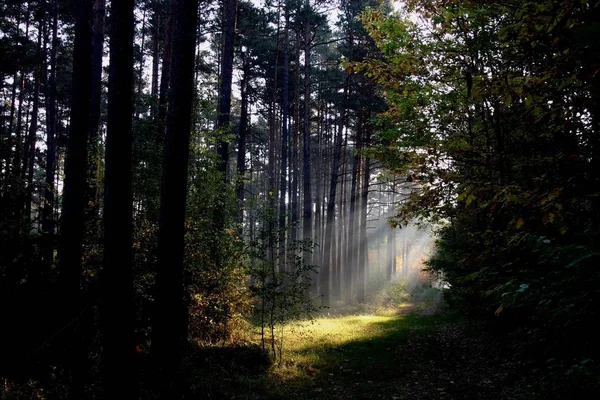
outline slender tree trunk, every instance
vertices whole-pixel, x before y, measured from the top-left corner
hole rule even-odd
[[[17,93],[17,87],[19,81],[17,71],[13,75],[13,80],[11,94],[10,113],[8,129],[7,147],[5,159],[6,163],[4,167],[5,172],[4,175],[4,182],[5,196],[8,197],[12,186],[10,182],[11,178],[11,165],[12,161],[11,159],[12,137],[16,107]],[[21,20],[21,13],[17,13],[16,20],[16,26],[20,26]],[[17,34],[17,40],[20,35]]]
[[[339,170],[341,154],[342,136],[342,132],[344,124],[343,112],[340,115],[340,122],[335,137],[333,149],[333,157],[331,165],[331,172],[329,194],[327,204],[326,219],[327,217],[324,256],[324,261],[321,267],[320,277],[322,302],[325,306],[329,305],[329,288],[332,268],[335,268],[335,253],[336,255],[334,234],[336,194],[339,175]],[[338,297],[339,293],[334,292],[333,295]]]
[[[17,114],[17,121],[15,139],[15,152],[13,158],[13,164],[12,169],[13,173],[12,182],[13,180],[12,189],[16,196],[14,204],[15,208],[13,212],[16,221],[20,221],[23,210],[23,203],[22,182],[21,178],[22,174],[23,141],[22,133],[23,108],[25,97],[25,70],[22,68],[19,80],[19,90]],[[30,12],[31,4],[29,1],[27,4],[26,20],[25,39],[29,40]]]
[[[93,52],[93,66],[92,89],[89,134],[89,158],[88,163],[89,169],[88,176],[87,199],[89,206],[87,210],[89,220],[93,225],[98,218],[100,209],[99,198],[100,196],[98,186],[98,166],[100,161],[101,153],[99,146],[100,137],[99,133],[100,127],[101,103],[102,81],[102,67],[104,44],[104,22],[105,16],[106,0],[94,0]]]
[[[366,285],[368,269],[368,252],[369,248],[367,226],[368,202],[368,196],[370,176],[370,160],[368,157],[364,157],[363,164],[363,174],[361,196],[361,211],[360,234],[360,257],[358,269],[359,273],[358,274],[359,285],[358,298],[359,303],[363,303],[366,298],[367,290]],[[365,146],[368,145],[369,135],[368,130],[365,130]]]
[[[80,320],[77,335],[79,342],[72,347],[69,363],[72,375],[72,386],[68,398],[75,399],[84,398],[85,381],[87,373],[87,352],[85,336],[86,335],[88,310],[80,298],[80,292],[82,272],[82,262],[87,161],[88,130],[90,121],[92,86],[92,73],[93,35],[92,30],[93,8],[92,2],[81,1],[76,3],[76,14],[75,37],[73,60],[73,90],[65,172],[59,259],[59,275],[61,291],[65,301],[65,311],[68,317]]]
[[[174,27],[174,21],[176,8],[176,1],[171,0],[169,8],[168,16],[166,20],[162,59],[162,67],[160,83],[160,87],[158,111],[159,119],[163,123],[167,114],[167,103],[171,74],[172,54]]]
[[[156,118],[158,114],[159,74],[160,46],[160,27],[161,23],[160,2],[156,1],[153,9],[152,32],[152,83],[151,87],[152,109],[152,117]]]
[[[280,24],[280,10],[278,5],[276,38],[277,38],[275,57],[272,95],[269,113],[270,120],[269,129],[268,167],[267,169],[268,181],[268,189],[264,192],[267,194],[270,211],[272,215],[268,222],[269,241],[267,258],[271,261],[274,269],[276,259],[275,255],[276,239],[274,236],[275,229],[276,207],[276,201],[277,197],[276,190],[276,145],[276,108],[277,98],[278,76],[279,48]]]
[[[248,61],[244,59],[243,74],[241,85],[241,110],[239,130],[239,137],[237,159],[237,165],[238,181],[236,190],[239,203],[238,223],[240,224],[239,233],[240,237],[243,235],[243,214],[244,192],[244,179],[246,171],[246,141],[248,117],[248,90],[249,70],[250,66]]]
[[[31,220],[33,185],[34,162],[35,160],[36,138],[38,127],[39,99],[41,81],[42,55],[42,43],[44,19],[40,14],[39,22],[37,44],[37,54],[40,61],[34,73],[34,82],[33,105],[31,120],[26,149],[25,156],[23,160],[23,170],[27,172],[27,185],[25,203],[25,217],[28,222],[28,230],[32,228],[29,224]]]
[[[386,274],[388,280],[391,280],[395,272],[395,250],[396,240],[395,236],[396,228],[390,225],[388,226],[387,245],[387,259],[386,263],[387,269]],[[392,218],[394,214],[395,192],[395,175],[393,178],[394,180],[391,187],[391,192],[388,197],[389,201],[388,210],[388,218]]]
[[[286,202],[288,147],[289,107],[289,65],[290,61],[289,50],[289,6],[286,1],[284,5],[285,20],[284,35],[284,63],[282,97],[282,122],[281,127],[282,131],[281,138],[281,157],[279,205],[279,226],[283,236],[280,239],[280,252],[283,256],[283,261],[285,264],[285,241],[284,228],[286,225]]]
[[[43,272],[49,271],[54,258],[54,219],[53,215],[54,203],[54,191],[55,159],[56,151],[55,147],[56,125],[56,58],[58,43],[57,33],[58,23],[58,13],[57,0],[54,0],[52,8],[52,35],[50,55],[50,76],[45,86],[46,94],[46,121],[47,129],[46,152],[46,161],[44,203],[42,213],[42,229],[44,238],[44,242],[42,256],[43,260]]]
[[[198,2],[194,0],[173,0],[175,15],[173,38],[173,53],[178,55],[173,60],[171,75],[172,86],[170,91],[166,138],[164,175],[161,199],[156,287],[156,309],[152,345],[153,355],[162,370],[160,378],[162,399],[178,399],[182,397],[180,375],[183,345],[187,342],[187,304],[184,303],[183,269],[185,221],[191,115],[193,99],[194,62],[198,8]]]
[[[303,151],[303,235],[304,239],[310,239],[313,237],[312,228],[312,203],[311,180],[310,168],[311,142],[310,120],[311,108],[311,95],[310,91],[311,87],[310,74],[310,43],[309,39],[310,33],[310,4],[308,0],[305,3],[306,13],[304,39],[304,110],[304,114]],[[308,259],[309,255],[305,253],[305,259]]]
[[[231,100],[233,69],[234,47],[237,0],[225,0],[223,14],[225,22],[223,33],[223,47],[221,63],[221,76],[219,92],[219,105],[217,126],[217,130],[224,130],[229,131],[231,104]],[[218,169],[223,175],[223,179],[227,181],[227,175],[229,156],[229,148],[227,139],[220,138],[218,144],[218,153],[219,157],[218,164]]]
[[[144,58],[144,51],[146,35],[146,9],[144,9],[142,18],[141,39],[139,61],[139,67],[137,73],[137,91],[135,105],[136,119],[139,119],[142,112],[143,102],[142,103],[143,85],[143,80]]]
[[[361,277],[358,265],[359,248],[358,223],[358,192],[359,182],[360,160],[360,156],[357,152],[353,157],[352,179],[351,186],[350,209],[349,238],[348,236],[349,249],[347,258],[353,271],[354,283],[353,281],[354,293],[360,303],[360,298],[364,299],[364,278],[361,282]],[[359,112],[356,131],[356,150],[361,150],[361,141],[363,122],[363,114]]]
[[[77,13],[73,68],[73,92],[67,152],[63,201],[63,208],[61,232],[61,243],[59,269],[64,290],[70,293],[79,292],[81,280],[81,264],[82,248],[84,199],[87,157],[87,147],[92,88],[92,34],[91,21],[93,13],[91,3],[83,2],[77,2]]]
[[[133,331],[133,302],[132,241],[133,228],[132,215],[132,140],[133,80],[134,58],[133,50],[134,32],[134,0],[113,0],[111,4],[109,88],[108,97],[106,150],[106,172],[104,208],[105,246],[103,278],[102,316],[103,350],[103,378],[105,398],[136,398],[138,381],[134,366],[135,346]]]

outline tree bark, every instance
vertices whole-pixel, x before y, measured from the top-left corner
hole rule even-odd
[[[368,270],[368,252],[369,248],[367,226],[368,202],[368,196],[370,176],[370,161],[369,157],[363,157],[363,173],[361,197],[361,211],[360,234],[360,257],[358,269],[358,303],[364,303],[366,299],[367,289],[366,285]],[[364,146],[368,145],[369,138],[369,134],[368,130],[365,130],[365,141]]]
[[[224,130],[229,131],[231,104],[231,100],[233,68],[235,28],[236,20],[237,0],[225,0],[223,14],[225,22],[223,33],[223,47],[221,63],[221,76],[219,92],[219,106],[218,113],[217,130]],[[227,173],[229,157],[229,146],[226,138],[220,138],[218,144],[218,169],[223,175],[223,179],[227,182]],[[223,135],[227,132],[219,132]]]
[[[282,90],[282,107],[281,138],[281,158],[279,202],[279,226],[281,234],[279,238],[279,252],[282,256],[282,262],[285,266],[285,228],[287,219],[286,210],[286,197],[287,179],[288,143],[289,139],[288,135],[289,121],[289,65],[290,61],[289,50],[289,5],[286,0],[284,7],[285,22],[284,33],[284,56]]]
[[[135,346],[133,331],[133,303],[132,242],[133,227],[132,216],[132,129],[134,54],[133,50],[134,32],[134,0],[113,0],[111,4],[109,88],[108,97],[106,150],[106,171],[104,201],[104,219],[105,245],[102,300],[103,368],[104,398],[137,398],[136,386],[138,381],[134,366]]]
[[[353,285],[354,291],[358,301],[361,297],[361,292],[364,292],[364,279],[361,281],[361,276],[359,275],[358,260],[359,253],[358,218],[358,192],[359,182],[360,160],[360,155],[356,153],[353,160],[351,188],[350,205],[350,217],[348,243],[349,245],[347,259],[351,269],[352,267],[354,280]],[[356,150],[361,150],[361,140],[363,124],[363,114],[359,113],[355,135],[356,135]],[[364,300],[364,293],[362,297]]]
[[[250,66],[249,62],[244,58],[243,73],[242,81],[240,85],[241,97],[241,110],[239,130],[239,137],[237,159],[237,165],[238,181],[236,191],[239,204],[238,222],[240,226],[238,233],[241,238],[243,231],[243,221],[244,186],[244,179],[246,171],[246,140],[248,120],[248,93]]]
[[[310,90],[311,86],[310,75],[310,43],[309,39],[310,33],[310,2],[307,0],[305,5],[306,11],[304,39],[304,105],[303,160],[303,235],[304,239],[310,239],[313,237],[312,228],[312,202],[311,181],[310,166],[311,144],[310,116],[311,110],[311,95]],[[305,253],[305,260],[310,256]]]
[[[334,139],[333,158],[331,165],[331,170],[329,194],[327,202],[326,219],[326,231],[323,266],[321,266],[320,279],[320,283],[322,299],[322,304],[327,307],[330,301],[329,296],[329,288],[332,268],[335,268],[335,256],[336,252],[334,235],[336,192],[337,194],[337,186],[339,175],[339,169],[341,154],[342,136],[342,132],[344,125],[344,114],[342,110],[340,114],[340,122]],[[332,294],[337,296],[337,292]]]
[[[57,33],[58,23],[58,13],[57,0],[54,0],[52,8],[52,35],[50,55],[50,77],[45,85],[46,95],[46,121],[47,129],[46,152],[45,186],[44,195],[44,203],[42,213],[42,229],[44,240],[42,259],[43,268],[44,272],[49,271],[54,258],[54,229],[55,227],[53,215],[54,203],[54,191],[55,159],[56,151],[55,147],[56,125],[56,58],[58,43]]]
[[[102,77],[102,67],[104,44],[104,22],[105,16],[106,0],[94,0],[93,50],[93,65],[92,90],[89,135],[89,158],[88,163],[89,169],[88,173],[87,200],[89,205],[87,210],[89,219],[93,224],[99,216],[100,204],[99,205],[100,196],[98,186],[98,167],[100,160],[101,152],[99,148],[99,138],[101,107]]]
[[[195,57],[196,29],[198,10],[198,2],[194,0],[173,0],[172,5],[175,10],[175,16],[173,36],[173,53],[178,55],[173,60],[170,79],[172,83],[169,95],[169,108],[167,121],[164,174],[161,199],[155,305],[156,309],[152,345],[153,355],[162,371],[161,376],[161,396],[166,399],[178,399],[182,397],[180,375],[183,345],[187,342],[187,305],[183,300],[185,295],[183,277],[184,241],[189,149]]]
[[[27,172],[27,185],[25,203],[25,217],[28,222],[28,227],[30,230],[31,212],[32,208],[33,180],[34,167],[36,143],[36,138],[38,127],[39,98],[41,82],[42,54],[42,41],[44,21],[42,14],[40,14],[38,30],[37,47],[38,64],[34,73],[34,82],[33,105],[31,120],[27,142],[26,152],[23,161],[23,170]]]
[[[75,40],[73,58],[73,91],[65,171],[59,261],[59,281],[63,298],[65,302],[63,310],[68,318],[78,320],[79,328],[75,334],[78,340],[70,352],[68,363],[72,376],[72,386],[68,398],[73,399],[84,398],[85,381],[87,373],[87,351],[85,343],[87,309],[81,298],[82,259],[83,247],[85,198],[87,167],[88,134],[92,89],[92,68],[93,40],[92,25],[93,13],[92,2],[78,1],[76,7]]]
[[[158,110],[158,114],[160,122],[164,122],[167,114],[167,100],[168,100],[171,75],[172,56],[173,52],[172,49],[173,45],[174,23],[176,8],[176,1],[171,0],[169,8],[168,16],[166,20],[162,59],[162,67],[160,83],[160,88]]]

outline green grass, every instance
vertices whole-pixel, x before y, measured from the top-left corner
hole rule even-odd
[[[324,317],[318,318],[309,323],[297,323],[288,325],[283,345],[284,351],[282,362],[273,366],[270,371],[268,398],[280,399],[371,398],[375,387],[381,394],[389,392],[396,379],[411,373],[411,363],[399,362],[403,357],[401,348],[408,338],[415,335],[423,335],[436,326],[443,323],[447,317],[439,315],[435,317],[419,316],[418,312],[423,304],[418,304],[407,313],[400,311],[415,306],[407,303],[393,314],[387,309],[372,315],[350,315],[331,318]],[[433,292],[425,299],[420,299],[422,303],[433,301],[437,293]]]
[[[324,316],[308,321],[290,323],[284,326],[283,341],[278,340],[277,345],[283,348],[282,357],[268,367],[251,369],[253,356],[259,365],[265,365],[257,353],[243,361],[236,358],[238,353],[232,352],[232,360],[227,357],[223,360],[204,357],[205,361],[220,365],[218,369],[224,375],[220,380],[218,374],[204,373],[197,375],[204,383],[195,383],[200,387],[208,388],[211,394],[204,398],[267,399],[359,399],[382,398],[393,399],[398,389],[398,380],[411,379],[417,363],[422,363],[422,358],[413,355],[408,360],[406,356],[407,339],[427,335],[453,317],[446,313],[428,316],[419,315],[419,311],[431,304],[437,296],[437,290],[426,289],[426,292],[413,297],[419,304],[406,303],[394,309],[381,309],[375,314]],[[238,370],[230,370],[232,365]],[[423,351],[424,356],[431,356]]]

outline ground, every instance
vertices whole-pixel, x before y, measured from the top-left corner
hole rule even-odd
[[[231,369],[224,365],[222,372],[227,372],[226,382],[218,382],[214,376],[199,386],[198,398],[221,399],[329,399],[333,400],[368,399],[501,399],[524,398],[514,394],[524,392],[510,362],[505,357],[506,352],[493,337],[471,323],[467,323],[447,309],[442,297],[442,292],[435,289],[426,289],[395,310],[389,310],[375,314],[328,316],[286,326],[283,336],[282,357],[272,367],[252,368],[253,357],[246,357],[245,361],[226,359]],[[212,364],[214,359],[204,359]]]

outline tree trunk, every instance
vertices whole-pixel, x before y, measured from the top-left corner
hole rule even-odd
[[[98,217],[100,208],[99,199],[100,196],[98,186],[98,166],[100,162],[101,152],[99,148],[99,138],[101,107],[102,77],[102,68],[104,40],[104,22],[105,16],[106,0],[94,0],[93,52],[93,67],[92,90],[89,135],[89,158],[88,163],[89,169],[88,176],[87,199],[89,206],[87,210],[89,219],[93,226]]]
[[[312,228],[312,203],[311,180],[310,168],[311,142],[310,122],[311,104],[311,95],[310,91],[311,87],[310,74],[310,43],[309,39],[310,33],[310,12],[309,1],[307,0],[305,5],[306,9],[306,13],[304,39],[304,57],[304,113],[303,152],[303,235],[304,239],[310,239],[313,237]],[[308,259],[309,255],[305,253],[305,259]]]
[[[22,170],[23,144],[22,130],[23,112],[23,107],[25,96],[25,70],[22,68],[19,80],[19,90],[17,114],[17,119],[15,139],[15,152],[13,158],[13,164],[12,169],[13,173],[12,178],[12,190],[15,197],[13,214],[15,221],[19,222],[23,211],[23,195],[22,191],[23,187],[21,178]],[[25,40],[29,40],[30,12],[31,4],[30,2],[27,3]]]
[[[284,228],[286,225],[286,200],[288,147],[289,107],[289,64],[290,60],[289,51],[289,6],[286,1],[284,5],[285,9],[284,46],[284,63],[282,97],[282,122],[281,127],[282,131],[281,138],[281,163],[279,203],[279,227],[283,237],[280,237],[280,248],[285,250],[285,241]],[[285,251],[280,251],[283,255]],[[285,262],[285,254],[283,258]]]
[[[143,104],[142,100],[143,88],[143,80],[144,58],[144,51],[146,35],[146,9],[144,9],[142,18],[141,39],[139,59],[139,68],[137,72],[137,91],[135,99],[135,105],[136,119],[139,119],[142,112],[142,108]]]
[[[358,192],[359,182],[360,160],[360,155],[356,152],[353,161],[351,189],[350,206],[350,212],[349,235],[348,240],[349,246],[347,259],[353,271],[353,276],[355,277],[354,286],[354,293],[360,303],[361,297],[364,302],[364,279],[361,280],[361,276],[358,266],[359,249],[358,222]],[[356,132],[356,150],[361,150],[361,140],[363,125],[363,113],[361,112],[358,117]]]
[[[87,151],[92,89],[92,73],[93,35],[92,30],[93,8],[92,2],[81,1],[76,3],[75,40],[73,58],[73,90],[70,121],[70,129],[68,138],[66,159],[59,260],[59,280],[64,301],[64,308],[67,318],[78,320],[79,329],[74,334],[78,341],[70,352],[69,365],[72,375],[72,386],[68,398],[75,399],[84,398],[85,381],[87,372],[87,351],[84,339],[87,329],[85,323],[88,312],[80,297],[80,292],[82,273],[82,262],[87,164]]]
[[[237,159],[237,165],[238,181],[236,190],[239,203],[238,223],[240,224],[239,235],[241,237],[243,233],[243,214],[244,192],[244,179],[246,171],[246,139],[248,119],[248,92],[250,65],[248,61],[244,59],[243,74],[240,86],[241,96],[241,110],[239,130],[239,137]]]
[[[155,307],[156,311],[152,344],[152,352],[161,370],[161,394],[163,398],[178,399],[182,397],[180,375],[183,345],[187,342],[187,304],[184,303],[183,269],[185,221],[191,115],[193,99],[193,89],[196,27],[198,11],[198,2],[194,0],[173,0],[172,5],[176,9],[173,36],[173,53],[178,55],[173,60],[171,75],[171,89],[169,95],[169,108],[167,121],[164,174],[161,198]]]
[[[386,273],[388,280],[391,280],[395,272],[395,254],[396,240],[395,236],[396,228],[390,225],[388,226],[387,245],[387,259],[386,264],[387,268]],[[388,218],[394,217],[395,190],[395,175],[393,178],[394,180],[391,187],[391,194],[387,197],[389,198],[388,213]]]
[[[61,242],[59,268],[63,288],[66,292],[75,293],[80,290],[81,275],[82,240],[84,227],[83,220],[85,184],[86,174],[88,132],[92,90],[92,32],[91,23],[93,12],[91,3],[83,2],[78,2],[73,63],[73,91],[65,173],[61,235]]]
[[[368,208],[368,195],[370,176],[370,160],[368,157],[364,157],[362,174],[363,173],[361,197],[361,211],[360,234],[360,257],[358,269],[358,279],[359,283],[358,298],[358,302],[361,303],[365,302],[367,292],[366,283],[367,279],[368,257],[369,244],[368,243],[367,220]],[[365,146],[368,145],[369,134],[367,129],[365,137]]]
[[[219,133],[223,135],[230,130],[231,95],[232,87],[234,48],[235,28],[236,20],[237,0],[225,0],[224,5],[223,15],[225,23],[223,31],[223,47],[221,63],[221,74],[219,94],[219,105],[217,126],[217,130],[225,130]],[[227,182],[227,173],[229,157],[229,148],[227,139],[221,137],[218,142],[218,169],[223,175],[223,179]]]
[[[335,207],[337,186],[339,175],[339,169],[341,154],[342,136],[342,132],[344,125],[344,112],[340,112],[340,122],[335,137],[333,152],[333,157],[331,165],[331,170],[329,194],[327,202],[326,220],[326,232],[324,248],[324,256],[323,263],[320,274],[320,283],[322,299],[322,304],[327,307],[330,301],[329,296],[329,290],[332,268],[335,268],[335,256],[336,252],[335,247],[334,231],[335,217]],[[336,297],[339,293],[333,293]]]
[[[160,43],[160,29],[161,21],[160,2],[156,1],[153,8],[152,33],[152,83],[151,87],[152,109],[151,114],[154,119],[158,116],[158,111],[159,77]]]
[[[135,349],[133,330],[133,302],[132,245],[133,224],[132,219],[132,123],[133,95],[132,91],[134,62],[133,48],[134,34],[134,0],[113,0],[111,4],[109,88],[108,97],[106,150],[106,169],[104,207],[105,252],[104,257],[102,310],[103,356],[103,381],[105,398],[138,398],[136,388],[138,380],[134,365]]]
[[[40,14],[38,31],[37,46],[37,54],[39,59],[39,63],[34,73],[34,82],[33,105],[31,120],[26,149],[25,156],[23,160],[23,170],[27,172],[27,185],[25,203],[25,217],[27,222],[28,230],[31,229],[30,223],[31,219],[33,184],[34,165],[36,144],[36,138],[38,127],[39,99],[41,81],[42,55],[42,41],[44,21],[42,14]]]
[[[167,102],[171,76],[172,53],[174,28],[174,23],[176,8],[176,1],[171,0],[167,19],[165,25],[165,33],[162,58],[162,67],[160,83],[160,87],[158,111],[159,119],[163,123],[167,114]]]
[[[55,147],[56,125],[56,57],[58,45],[57,31],[58,25],[58,13],[57,0],[54,0],[52,8],[52,38],[50,54],[50,77],[45,85],[46,95],[46,121],[47,129],[46,152],[46,161],[44,203],[42,213],[42,227],[44,242],[42,255],[43,271],[48,272],[54,259],[54,220],[53,216],[54,202],[54,191],[55,159],[56,151]]]

